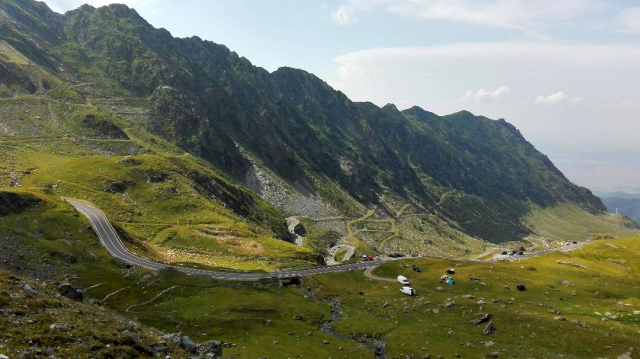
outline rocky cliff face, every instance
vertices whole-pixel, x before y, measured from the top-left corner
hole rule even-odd
[[[326,196],[326,183],[332,184],[364,206],[376,205],[385,192],[398,197],[420,212],[438,216],[469,235],[493,241],[501,241],[521,238],[531,232],[520,221],[533,205],[545,207],[568,201],[594,214],[605,210],[603,204],[587,190],[570,183],[546,156],[537,151],[518,130],[503,119],[496,121],[464,112],[441,117],[417,107],[400,112],[393,104],[381,108],[369,103],[355,103],[317,77],[302,70],[282,68],[270,74],[225,47],[196,37],[177,39],[164,29],[155,29],[133,10],[123,5],[113,5],[97,8],[86,5],[63,15],[53,13],[43,4],[27,0],[0,0],[3,39],[28,59],[42,66],[63,81],[91,82],[91,90],[83,93],[86,99],[122,96],[133,99],[149,99],[146,127],[155,134],[206,161],[241,184],[253,165],[246,152],[284,181],[313,195]],[[9,62],[0,59],[0,71],[7,73],[5,82],[19,82],[30,92],[29,78],[23,79],[8,67]],[[339,208],[345,200],[340,196],[331,203]]]

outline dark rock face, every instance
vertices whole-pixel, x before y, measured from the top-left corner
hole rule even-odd
[[[39,202],[39,199],[31,196],[22,196],[14,193],[8,192],[0,192],[0,216],[6,215],[10,213],[15,213],[20,211],[30,206],[31,205]]]
[[[194,171],[188,175],[197,185],[196,190],[209,197],[214,197],[226,205],[226,207],[243,216],[264,224],[270,228],[279,238],[285,239],[289,233],[284,217],[263,211],[263,204],[259,203],[260,199],[249,192],[238,186],[234,186],[200,172]]]
[[[284,233],[278,238],[290,243],[295,243],[296,238],[295,234],[288,232]]]
[[[58,288],[58,290],[62,296],[75,301],[83,301],[83,296],[81,292],[76,288],[72,286],[68,283],[62,283]]]
[[[294,233],[300,236],[305,236],[307,233],[307,231],[305,227],[300,223],[298,223],[294,228]]]
[[[36,85],[24,74],[18,69],[14,69],[10,63],[5,63],[0,60],[0,84],[4,84],[7,88],[16,86],[24,89],[27,93],[34,94],[37,90]]]
[[[129,139],[128,135],[120,128],[111,122],[107,120],[98,117],[92,114],[88,114],[80,122],[81,126],[85,127],[87,134],[91,134],[95,138],[114,139],[127,140]]]
[[[105,185],[105,192],[112,193],[122,193],[126,191],[129,188],[135,185],[134,183],[130,182],[126,182],[108,181]]]
[[[148,175],[148,182],[151,183],[160,183],[166,181],[168,177],[168,175],[164,173],[158,172],[149,172]]]
[[[59,16],[39,1],[0,1],[0,10],[8,20],[0,35],[20,53],[62,79],[61,68],[73,74],[84,70],[75,60],[53,49],[64,42],[82,49],[88,57],[96,57],[96,69],[120,90],[127,90],[136,98],[150,98],[149,128],[163,139],[203,159],[240,183],[252,165],[240,149],[250,151],[270,170],[289,183],[298,185],[316,196],[324,189],[312,180],[317,176],[325,178],[362,204],[376,204],[383,187],[401,198],[414,200],[425,212],[438,213],[456,223],[469,235],[498,242],[520,239],[531,231],[519,220],[530,211],[530,203],[544,207],[567,201],[593,213],[603,212],[606,208],[589,190],[574,185],[512,125],[502,119],[495,121],[465,111],[442,117],[417,107],[400,111],[392,104],[380,108],[374,104],[354,102],[319,78],[304,71],[283,67],[271,73],[252,64],[224,46],[197,38],[174,38],[167,30],[154,28],[134,11],[123,5],[110,5],[96,9],[87,5]],[[236,203],[252,203],[234,188],[222,188],[220,193],[203,183],[198,190],[217,197],[241,215],[264,223],[274,219],[258,218],[263,212]],[[80,120],[89,135],[126,140],[127,134],[113,122],[97,113]],[[37,91],[38,82],[0,61],[0,81],[16,83],[27,93]],[[455,190],[456,200],[437,202],[434,187]],[[284,232],[281,223],[268,223],[278,237]],[[425,176],[432,178],[434,186],[427,186],[420,180]],[[110,191],[120,193],[125,189],[116,184]]]

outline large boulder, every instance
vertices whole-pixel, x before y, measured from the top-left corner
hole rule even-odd
[[[198,349],[198,346],[187,336],[183,336],[181,339],[180,344],[184,349],[191,353],[196,353]]]
[[[217,359],[222,358],[222,343],[218,341],[208,341],[198,345],[197,353],[203,355],[208,358],[212,358]]]
[[[486,335],[490,335],[494,333],[496,329],[495,324],[494,326],[493,322],[489,322],[488,324],[483,331],[483,334]]]
[[[188,336],[184,336],[180,333],[175,333],[166,335],[165,338],[174,345],[184,348],[187,351],[192,354],[200,354],[207,358],[211,358],[218,359],[222,358],[222,343],[218,341],[209,341],[199,344],[195,344]]]
[[[81,292],[79,290],[68,283],[64,283],[58,286],[58,290],[62,296],[75,301],[83,301],[83,296]]]

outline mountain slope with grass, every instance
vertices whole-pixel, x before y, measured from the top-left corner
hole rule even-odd
[[[416,107],[401,111],[391,104],[380,108],[370,103],[355,103],[314,75],[287,67],[270,73],[221,45],[195,37],[181,39],[150,25],[131,8],[116,4],[98,8],[86,5],[64,14],[55,14],[43,3],[27,0],[0,0],[0,167],[1,187],[48,188],[57,195],[89,201],[104,211],[126,237],[143,245],[156,260],[250,270],[269,270],[322,263],[330,248],[338,244],[354,246],[356,254],[398,251],[441,256],[470,256],[485,252],[495,244],[558,233],[552,240],[566,240],[563,230],[538,232],[528,219],[542,211],[569,206],[583,220],[600,219],[606,207],[588,190],[573,184],[511,124],[463,112],[441,117]],[[297,247],[284,219],[296,216],[315,230]],[[614,237],[631,231],[624,222],[603,220],[597,231]],[[566,226],[568,220],[556,216],[553,226]],[[574,232],[582,240],[594,233]]]
[[[301,278],[301,284],[265,280],[257,282],[218,281],[208,277],[190,276],[171,270],[156,272],[141,268],[130,268],[111,257],[88,226],[88,220],[50,191],[23,189],[0,191],[0,321],[4,330],[0,342],[0,354],[12,357],[47,355],[61,356],[148,357],[159,352],[177,358],[194,356],[173,343],[164,333],[181,333],[196,342],[222,341],[222,357],[360,357],[369,358],[476,357],[589,358],[596,357],[637,358],[640,352],[637,339],[640,332],[640,269],[637,259],[640,254],[640,238],[596,240],[570,252],[558,252],[514,262],[489,262],[435,258],[412,258],[384,264],[368,274],[360,270]],[[60,296],[59,287],[66,282],[83,294],[82,304]],[[396,275],[407,276],[418,295],[411,298],[400,293]],[[454,267],[455,286],[439,282],[442,274]],[[144,251],[141,243],[129,242],[133,250]],[[526,286],[524,291],[516,290],[518,283]]]
[[[611,213],[618,213],[624,215],[628,217],[637,223],[640,223],[640,198],[630,198],[618,197],[615,196],[611,197],[604,197],[601,199]]]

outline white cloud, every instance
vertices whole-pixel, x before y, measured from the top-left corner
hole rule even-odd
[[[357,22],[358,18],[354,16],[352,8],[344,5],[340,5],[336,10],[332,11],[331,16],[332,20],[339,26],[346,26],[351,25]]]
[[[488,91],[483,88],[476,92],[469,90],[467,91],[466,95],[458,100],[460,102],[466,102],[473,101],[478,103],[481,102],[494,101],[502,99],[509,93],[509,87],[504,86],[492,91]]]
[[[533,42],[523,41],[513,42],[505,41],[503,42],[468,43],[460,43],[420,47],[398,47],[376,48],[351,52],[335,57],[334,61],[340,64],[376,60],[427,59],[466,59],[465,66],[474,71],[482,70],[473,61],[481,62],[490,59],[493,66],[500,66],[504,63],[511,65],[517,65],[523,62],[532,63],[543,59],[545,64],[557,64],[556,67],[573,62],[596,64],[629,63],[640,59],[640,45],[632,44],[614,44],[608,45],[554,42]],[[558,69],[548,68],[548,73]],[[517,60],[516,64],[512,60]],[[483,62],[482,66],[487,65]]]
[[[579,103],[584,99],[581,97],[576,97],[570,98],[566,93],[562,92],[558,92],[547,96],[541,95],[536,98],[534,102],[535,104],[544,105],[556,104],[566,102],[571,104],[575,104]]]
[[[640,5],[635,7],[627,8],[621,12],[618,18],[618,23],[620,28],[623,32],[636,33],[640,33]]]
[[[345,63],[338,67],[337,72],[336,71],[338,79],[334,81],[330,80],[328,81],[329,85],[339,90],[347,91],[353,94],[353,92],[356,88],[360,88],[357,95],[352,97],[352,99],[361,100],[367,100],[368,96],[372,95],[370,92],[372,82],[366,68],[354,63]]]
[[[541,22],[571,19],[603,6],[596,0],[535,0],[430,0],[346,0],[346,4],[352,9],[363,11],[368,11],[380,8],[388,12],[405,17],[417,19],[454,21],[492,27],[518,29],[529,29]]]
[[[338,72],[329,83],[356,101],[370,101],[380,106],[402,100],[442,115],[456,112],[464,109],[493,118],[504,118],[518,126],[527,138],[544,150],[561,145],[577,149],[585,143],[599,142],[602,146],[620,149],[625,146],[640,151],[640,144],[635,137],[640,131],[640,108],[636,106],[640,101],[640,44],[595,44],[551,42],[514,41],[510,42],[469,43],[413,47],[375,48],[347,53],[334,58]],[[486,84],[510,85],[508,92]],[[630,129],[621,133],[620,128]]]
[[[547,96],[543,96],[543,95],[538,96],[534,102],[536,104],[556,104],[562,102],[563,102],[568,99],[568,95],[567,95],[563,92],[559,92]]]

